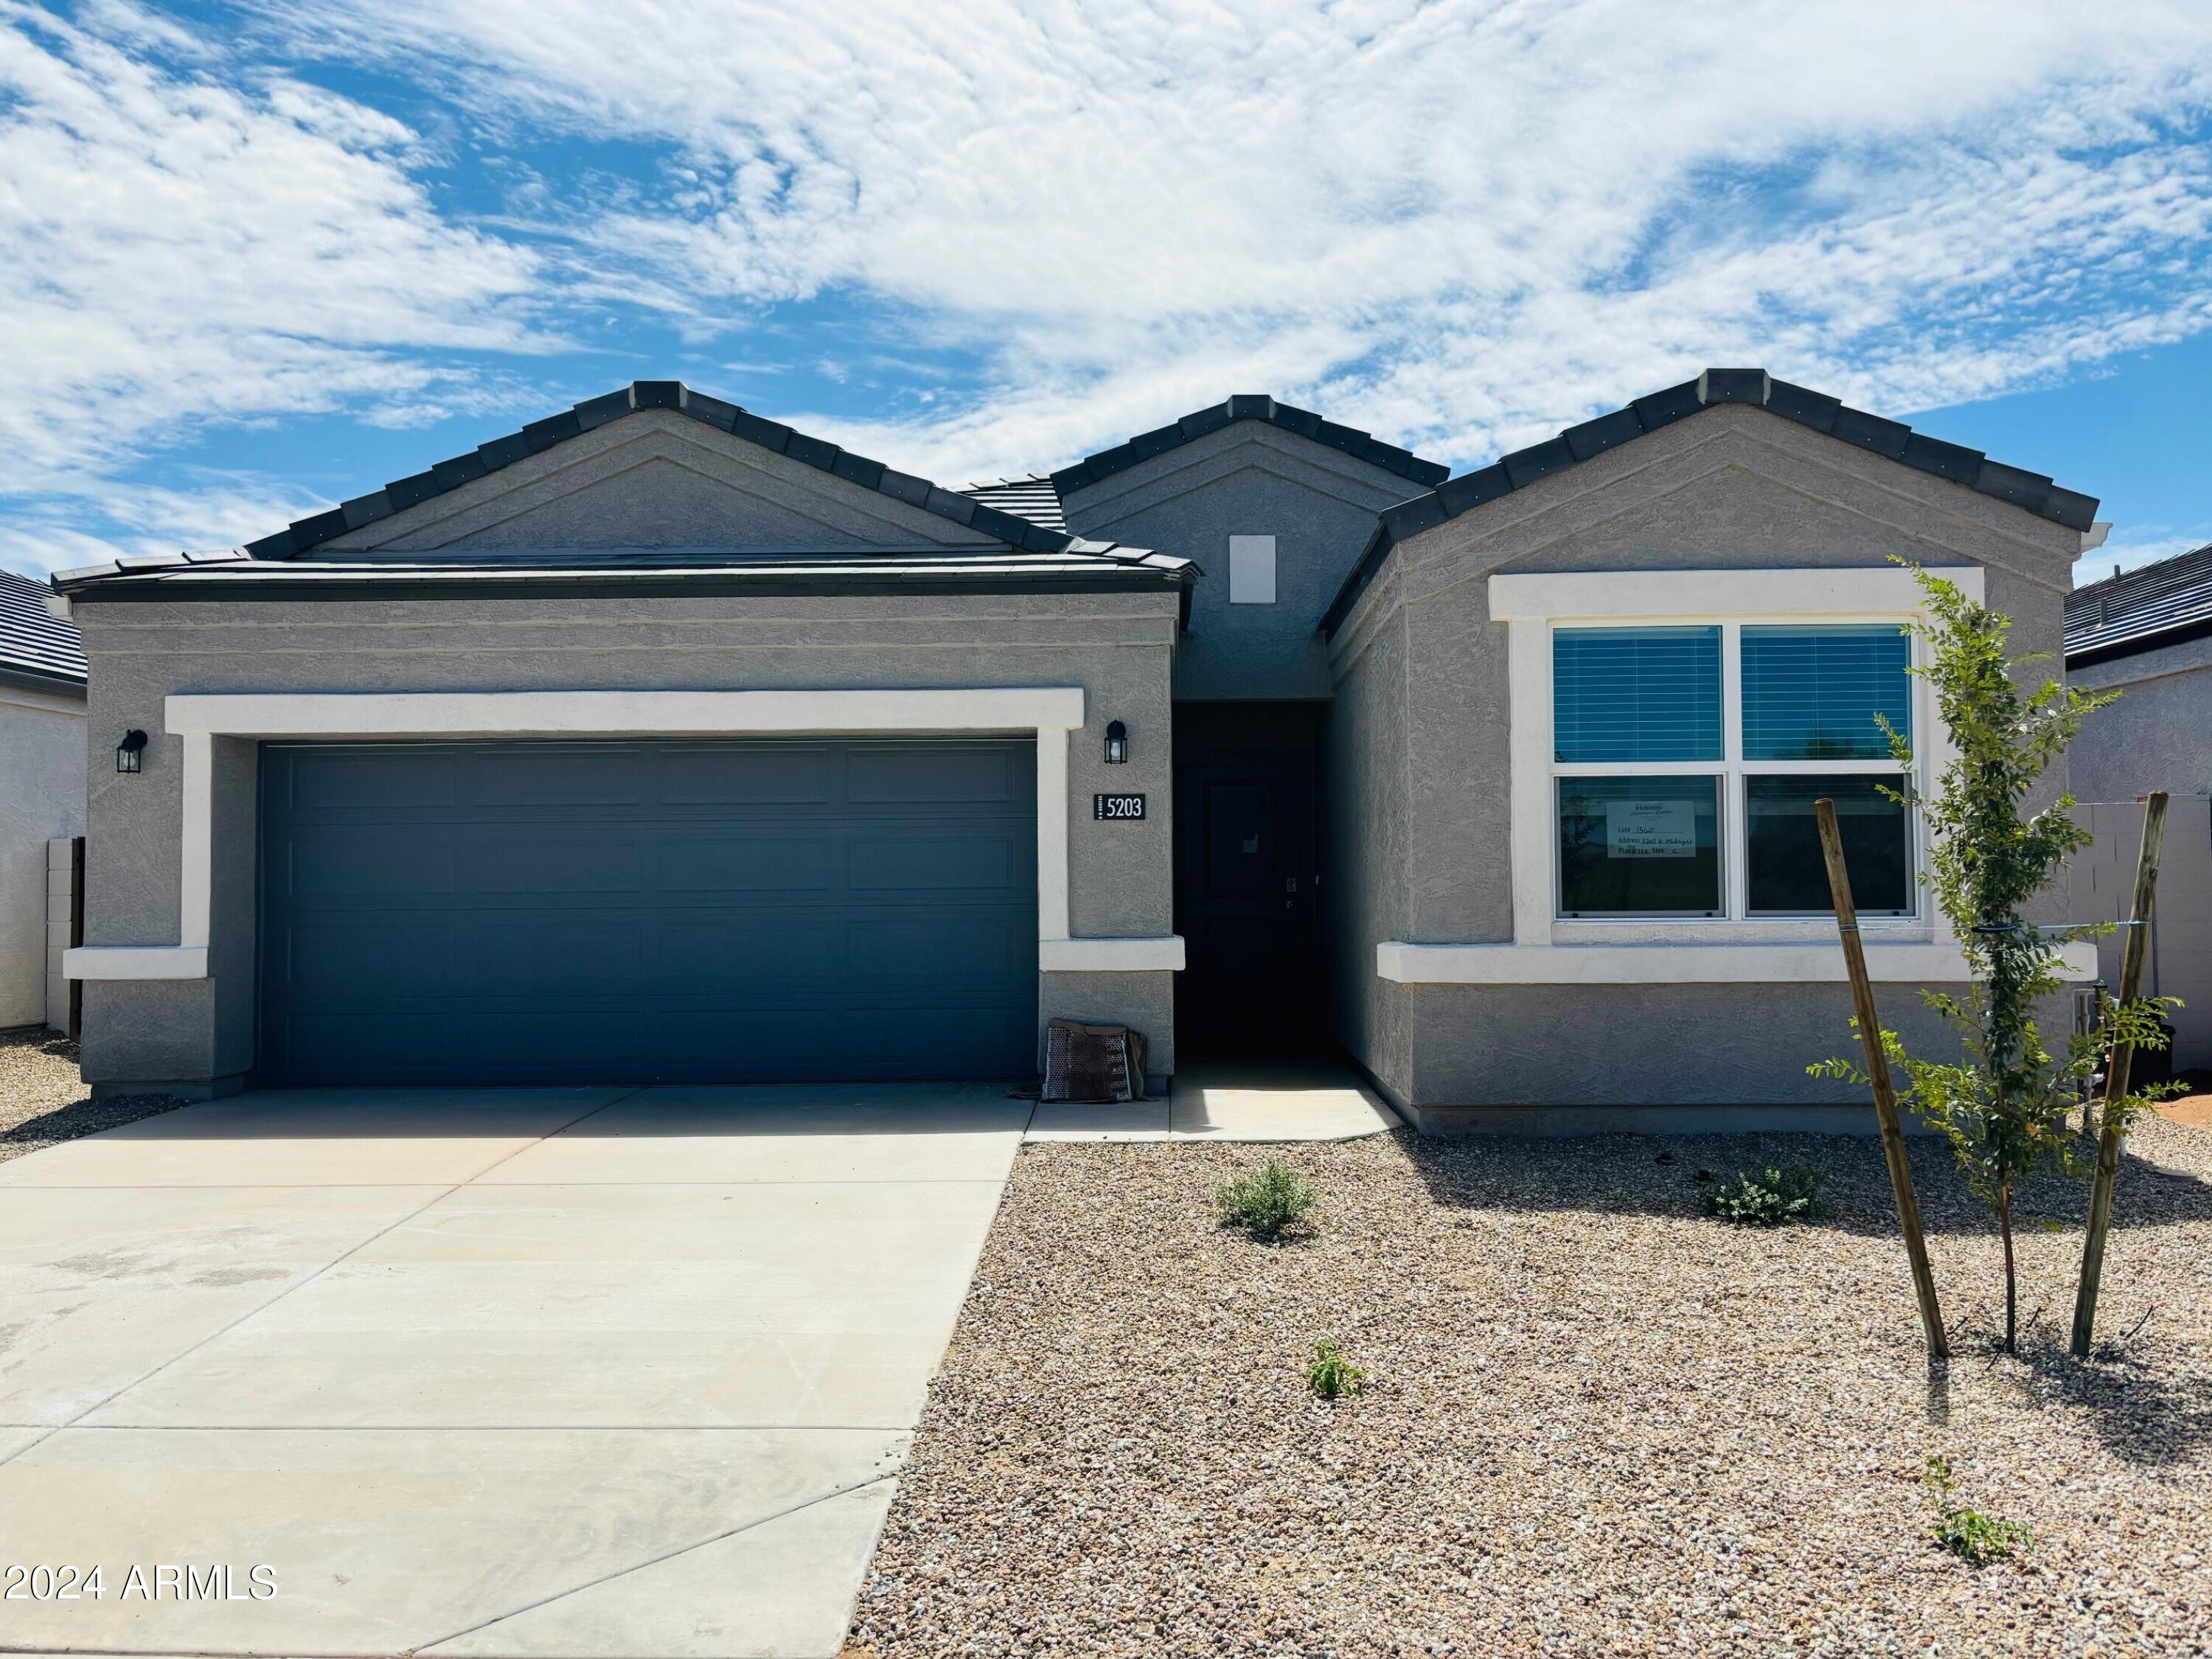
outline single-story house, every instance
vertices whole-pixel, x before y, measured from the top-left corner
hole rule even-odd
[[[2013,617],[2023,643],[2056,649],[2072,564],[2094,532],[2092,499],[1753,369],[1712,369],[1466,475],[1267,396],[1236,396],[1048,475],[951,491],[672,382],[636,382],[231,552],[119,562],[55,579],[88,644],[94,745],[145,744],[94,778],[86,944],[85,1074],[101,1090],[348,1083],[980,1077],[1033,1073],[1044,1021],[1064,1015],[1134,1026],[1164,1074],[1184,1054],[1274,1053],[1334,1039],[1424,1126],[1859,1122],[1857,1096],[1803,1069],[1850,1040],[1809,803],[1825,793],[1842,805],[1885,1015],[1916,1027],[1914,985],[1957,981],[1960,954],[1917,888],[1920,833],[1876,788],[1894,770],[1875,714],[1910,728],[1926,769],[1947,753],[1900,628],[1918,596],[1893,554],[1936,568]]]
[[[2081,586],[2067,598],[2064,614],[2064,668],[2069,684],[2087,692],[2119,692],[2118,701],[2097,714],[2071,756],[2070,783],[2097,844],[2075,861],[2068,915],[2078,920],[2124,919],[2130,907],[2143,816],[2141,799],[2154,788],[2171,794],[2146,970],[2148,993],[2180,998],[2183,1006],[2172,1012],[2174,1065],[2181,1068],[2212,1068],[2212,545]],[[2114,933],[2100,941],[2100,975],[2116,987],[2124,934]]]
[[[86,668],[76,627],[50,613],[46,585],[15,573],[0,570],[0,1030],[42,1025],[66,1028],[70,1004],[58,948],[68,940],[72,860],[56,870],[52,846],[83,834],[86,796]]]

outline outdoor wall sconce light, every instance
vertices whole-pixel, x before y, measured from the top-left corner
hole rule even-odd
[[[1128,744],[1127,727],[1121,720],[1115,720],[1107,726],[1104,738],[1104,760],[1107,764],[1124,764],[1128,760]]]
[[[137,774],[142,771],[142,755],[148,744],[148,735],[143,730],[133,729],[127,732],[116,750],[116,769],[118,773]]]

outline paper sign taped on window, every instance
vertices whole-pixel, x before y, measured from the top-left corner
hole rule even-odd
[[[1698,851],[1696,817],[1697,803],[1690,800],[1613,800],[1606,801],[1607,855],[1612,858],[1693,858]]]

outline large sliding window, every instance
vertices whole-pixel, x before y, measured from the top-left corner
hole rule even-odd
[[[1557,628],[1553,631],[1553,787],[1556,792],[1558,911],[1563,918],[1726,918],[1826,915],[1830,902],[1812,804],[1823,795],[1834,800],[1859,910],[1867,915],[1910,915],[1914,910],[1913,833],[1905,811],[1886,793],[1904,787],[1887,730],[1912,740],[1910,638],[1896,625],[1728,625]]]

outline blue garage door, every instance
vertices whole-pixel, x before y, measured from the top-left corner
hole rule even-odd
[[[262,761],[262,1059],[270,1080],[303,1084],[745,1081],[1027,1076],[1035,1070],[1036,927],[1034,741],[1031,739],[264,744]]]

